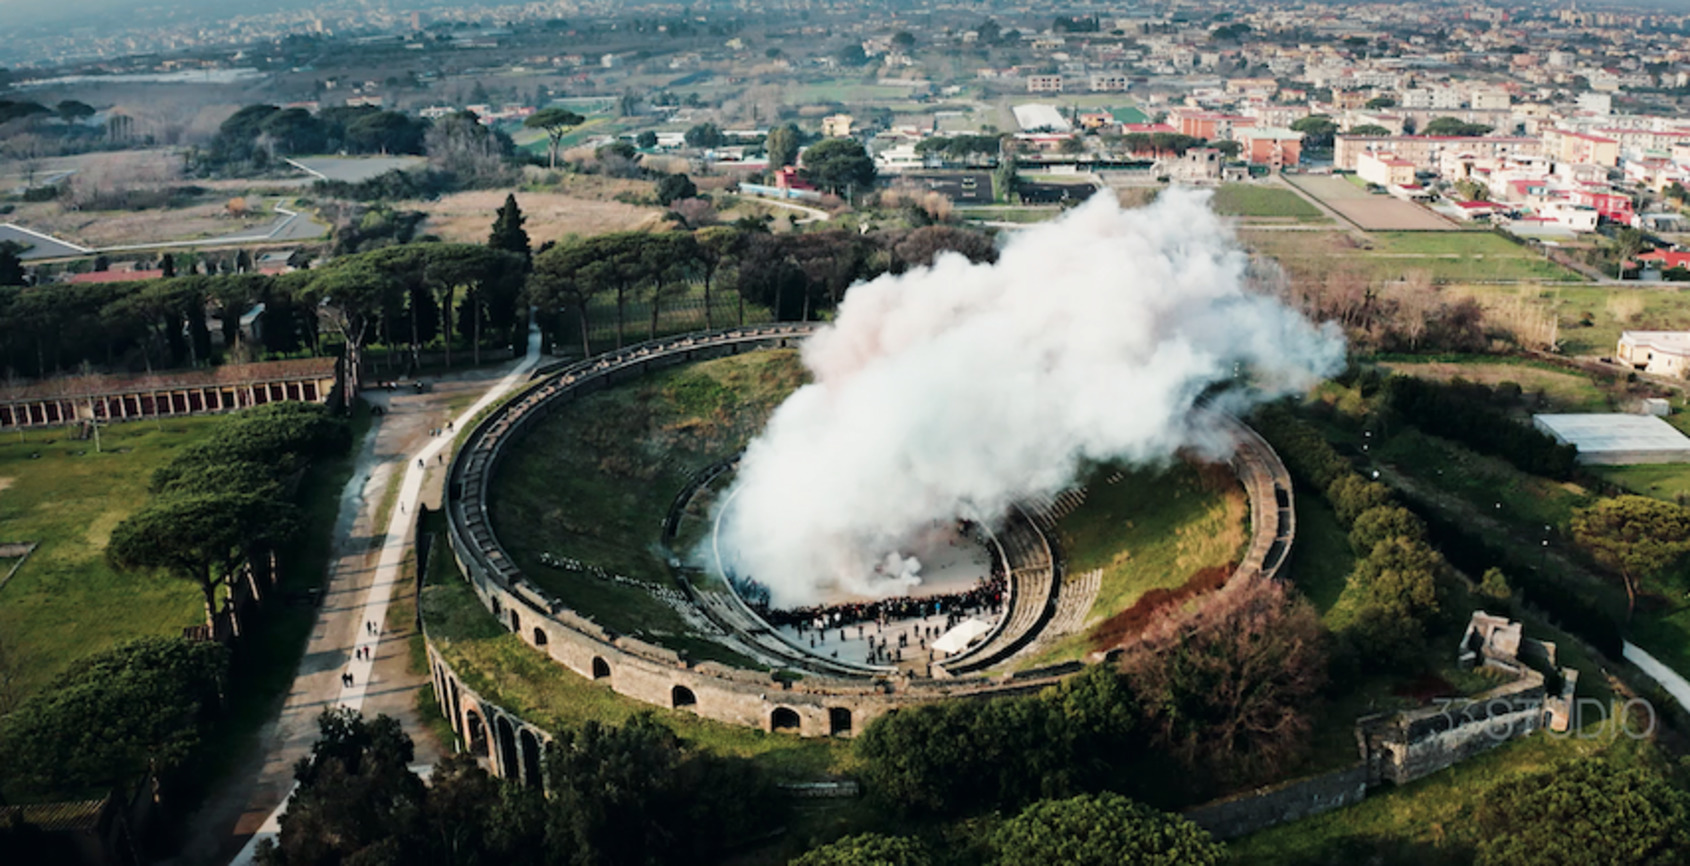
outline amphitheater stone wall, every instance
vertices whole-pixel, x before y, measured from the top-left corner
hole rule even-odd
[[[846,678],[806,671],[797,681],[777,680],[772,674],[683,659],[675,652],[626,636],[619,636],[553,600],[523,578],[486,523],[485,490],[507,451],[528,427],[582,396],[663,368],[765,348],[793,345],[814,331],[813,323],[789,323],[657,341],[563,368],[539,380],[481,419],[468,433],[449,470],[446,503],[449,545],[462,574],[468,578],[482,604],[506,627],[562,665],[588,679],[603,681],[617,693],[654,705],[688,710],[718,721],[810,736],[853,736],[874,718],[901,707],[951,697],[972,697],[1034,692],[1058,681],[1076,668],[1072,665],[1000,678],[973,676],[942,680],[913,680],[906,677]],[[1263,443],[1244,452],[1257,461],[1265,451],[1271,467],[1240,479],[1284,477],[1276,456]],[[1289,538],[1278,538],[1274,509],[1251,516],[1257,533],[1289,545]]]

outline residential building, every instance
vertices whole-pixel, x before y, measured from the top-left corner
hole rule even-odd
[[[1334,166],[1337,170],[1356,171],[1358,156],[1368,152],[1386,152],[1413,163],[1417,170],[1436,171],[1441,157],[1445,152],[1467,152],[1479,159],[1498,159],[1538,156],[1543,152],[1544,143],[1540,138],[1488,136],[1479,137],[1431,136],[1354,136],[1341,134],[1335,137]]]
[[[1029,93],[1063,93],[1064,86],[1063,75],[1030,75],[1026,77],[1027,89]]]
[[[1131,86],[1131,77],[1121,73],[1098,73],[1090,76],[1089,81],[1089,89],[1094,92],[1104,92],[1127,91]]]
[[[1553,128],[1543,130],[1543,152],[1559,162],[1614,167],[1618,164],[1620,148],[1619,141],[1604,136]]]
[[[842,113],[828,116],[823,118],[821,124],[821,132],[824,137],[835,138],[849,137],[852,132],[852,126],[854,119],[851,115]]]
[[[1405,187],[1414,185],[1416,181],[1416,168],[1413,162],[1399,158],[1388,152],[1368,153],[1359,154],[1356,164],[1356,174],[1365,181],[1384,187],[1400,186]]]
[[[1257,118],[1191,109],[1177,109],[1169,113],[1168,123],[1172,125],[1182,134],[1212,141],[1233,139],[1236,130],[1256,126]]]
[[[1265,127],[1260,128],[1246,127],[1233,131],[1233,139],[1242,145],[1241,156],[1250,164],[1267,166],[1275,172],[1287,166],[1296,166],[1300,160],[1300,150],[1303,133],[1285,128]]]
[[[1616,352],[1616,360],[1642,371],[1663,376],[1684,377],[1690,372],[1690,332],[1680,331],[1628,331],[1621,332]]]

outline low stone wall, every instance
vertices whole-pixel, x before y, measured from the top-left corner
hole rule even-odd
[[[1542,675],[1527,669],[1514,681],[1471,698],[1383,717],[1367,717],[1358,722],[1358,734],[1369,769],[1371,783],[1408,783],[1541,728],[1545,713],[1545,683]]]
[[[1294,780],[1203,805],[1185,812],[1184,816],[1219,839],[1237,838],[1275,825],[1303,819],[1362,801],[1367,796],[1369,772],[1366,763],[1360,762],[1344,769],[1317,776]]]

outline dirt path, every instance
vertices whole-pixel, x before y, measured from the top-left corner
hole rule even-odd
[[[293,786],[292,768],[316,740],[316,718],[325,707],[348,706],[371,716],[384,713],[399,719],[415,742],[417,766],[432,765],[444,750],[416,713],[416,694],[430,678],[408,671],[408,630],[383,630],[388,604],[415,592],[409,581],[400,580],[401,566],[412,545],[416,502],[430,480],[438,482],[451,437],[430,435],[450,422],[460,431],[481,408],[523,382],[540,359],[538,329],[531,329],[527,354],[514,364],[429,379],[430,391],[366,391],[363,398],[382,409],[356,460],[354,472],[341,496],[330,576],[321,609],[292,687],[277,717],[259,732],[259,747],[223,790],[214,793],[192,824],[195,833],[175,862],[183,864],[250,863],[257,840],[277,833],[280,810]],[[353,685],[342,685],[343,673],[352,673]],[[355,657],[362,648],[370,651],[369,661]],[[453,414],[452,409],[470,404],[469,409]]]

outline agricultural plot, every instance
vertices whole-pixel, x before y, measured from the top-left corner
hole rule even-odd
[[[528,220],[525,227],[535,248],[548,241],[560,241],[572,235],[588,235],[615,231],[651,228],[660,222],[661,212],[658,208],[628,204],[610,199],[610,193],[598,198],[597,191],[583,190],[578,194],[572,192],[518,192],[519,203]],[[405,202],[400,207],[422,211],[429,216],[424,230],[451,242],[484,243],[498,209],[504,201],[506,191],[475,191],[448,195],[432,201]],[[641,193],[649,193],[650,183],[639,185]]]

